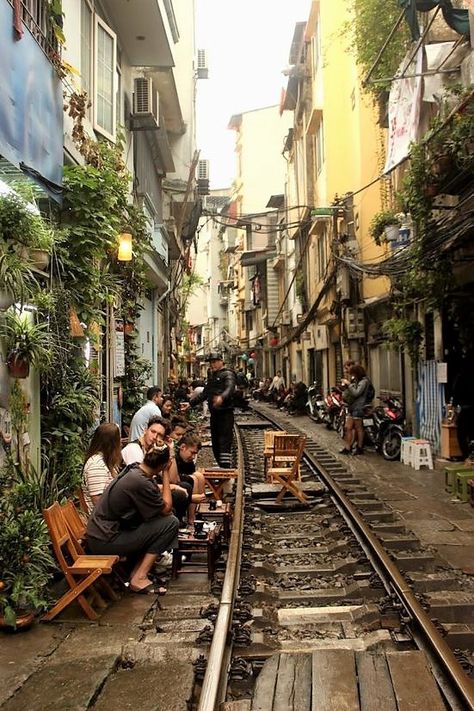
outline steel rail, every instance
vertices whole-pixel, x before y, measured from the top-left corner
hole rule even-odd
[[[468,677],[458,662],[451,649],[441,636],[433,623],[416,598],[407,582],[389,556],[376,536],[336,482],[313,454],[305,452],[305,458],[310,462],[335,498],[357,528],[359,533],[366,542],[381,568],[389,578],[392,585],[400,600],[414,622],[421,630],[443,671],[451,683],[465,711],[474,711],[474,681]],[[281,425],[266,414],[257,410],[258,414],[280,429]]]
[[[227,683],[228,668],[230,661],[229,631],[231,626],[233,609],[240,576],[240,566],[243,532],[243,497],[244,483],[243,450],[238,428],[234,426],[238,450],[238,465],[239,475],[237,479],[235,503],[231,536],[228,553],[226,571],[223,583],[223,587],[211,645],[209,652],[205,675],[202,686],[198,707],[198,711],[215,711],[225,699]]]

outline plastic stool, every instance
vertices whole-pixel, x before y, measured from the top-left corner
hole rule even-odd
[[[402,463],[406,465],[410,465],[411,463],[412,452],[411,447],[411,443],[417,439],[412,436],[409,437],[402,437],[401,442],[401,446],[400,459]]]
[[[433,464],[430,443],[426,440],[415,440],[411,443],[412,455],[412,465],[417,472],[421,466],[427,466],[430,470],[434,469]]]
[[[466,503],[469,499],[468,483],[474,474],[474,470],[470,469],[462,472],[458,471],[456,478],[456,489],[455,493],[457,498]]]
[[[456,487],[456,474],[464,469],[464,465],[461,461],[457,464],[448,464],[448,466],[444,468],[444,489],[450,494],[454,494]]]
[[[466,469],[465,465],[461,462],[459,463],[446,466],[444,470],[445,474],[445,491],[451,494],[456,494],[456,476],[458,472],[470,471],[474,474],[474,469]]]
[[[468,481],[468,487],[470,496],[469,501],[471,507],[474,507],[474,479],[472,479]]]

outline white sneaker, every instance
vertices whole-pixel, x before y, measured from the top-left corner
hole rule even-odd
[[[163,567],[171,567],[172,565],[172,553],[168,551],[165,551],[162,555],[157,564]]]

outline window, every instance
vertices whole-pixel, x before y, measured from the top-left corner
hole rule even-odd
[[[379,390],[399,394],[401,391],[401,379],[400,354],[398,350],[394,350],[384,347],[377,348],[379,364]]]
[[[315,77],[320,63],[321,57],[321,33],[320,18],[318,14],[314,35],[312,39],[313,68],[313,74]]]
[[[92,99],[92,67],[93,59],[92,55],[93,49],[93,15],[92,10],[87,0],[82,0],[81,7],[81,86],[83,91],[87,92],[89,98]]]
[[[324,136],[323,119],[321,118],[319,122],[315,133],[313,138],[314,144],[314,154],[315,170],[317,177],[320,173],[324,162]]]
[[[326,232],[325,232],[319,236],[317,241],[318,277],[321,281],[324,277],[326,272],[327,260],[326,237]]]
[[[116,35],[96,14],[95,19],[95,66],[94,117],[94,129],[102,133],[111,140],[115,140],[116,108],[115,83],[116,61]]]

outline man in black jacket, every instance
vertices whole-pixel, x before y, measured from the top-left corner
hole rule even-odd
[[[191,399],[188,406],[192,407],[206,400],[209,406],[212,447],[215,459],[221,468],[232,468],[232,447],[234,418],[232,397],[236,387],[236,377],[234,371],[225,367],[223,357],[220,352],[214,351],[207,356],[210,366],[210,371],[208,379],[203,391]]]

